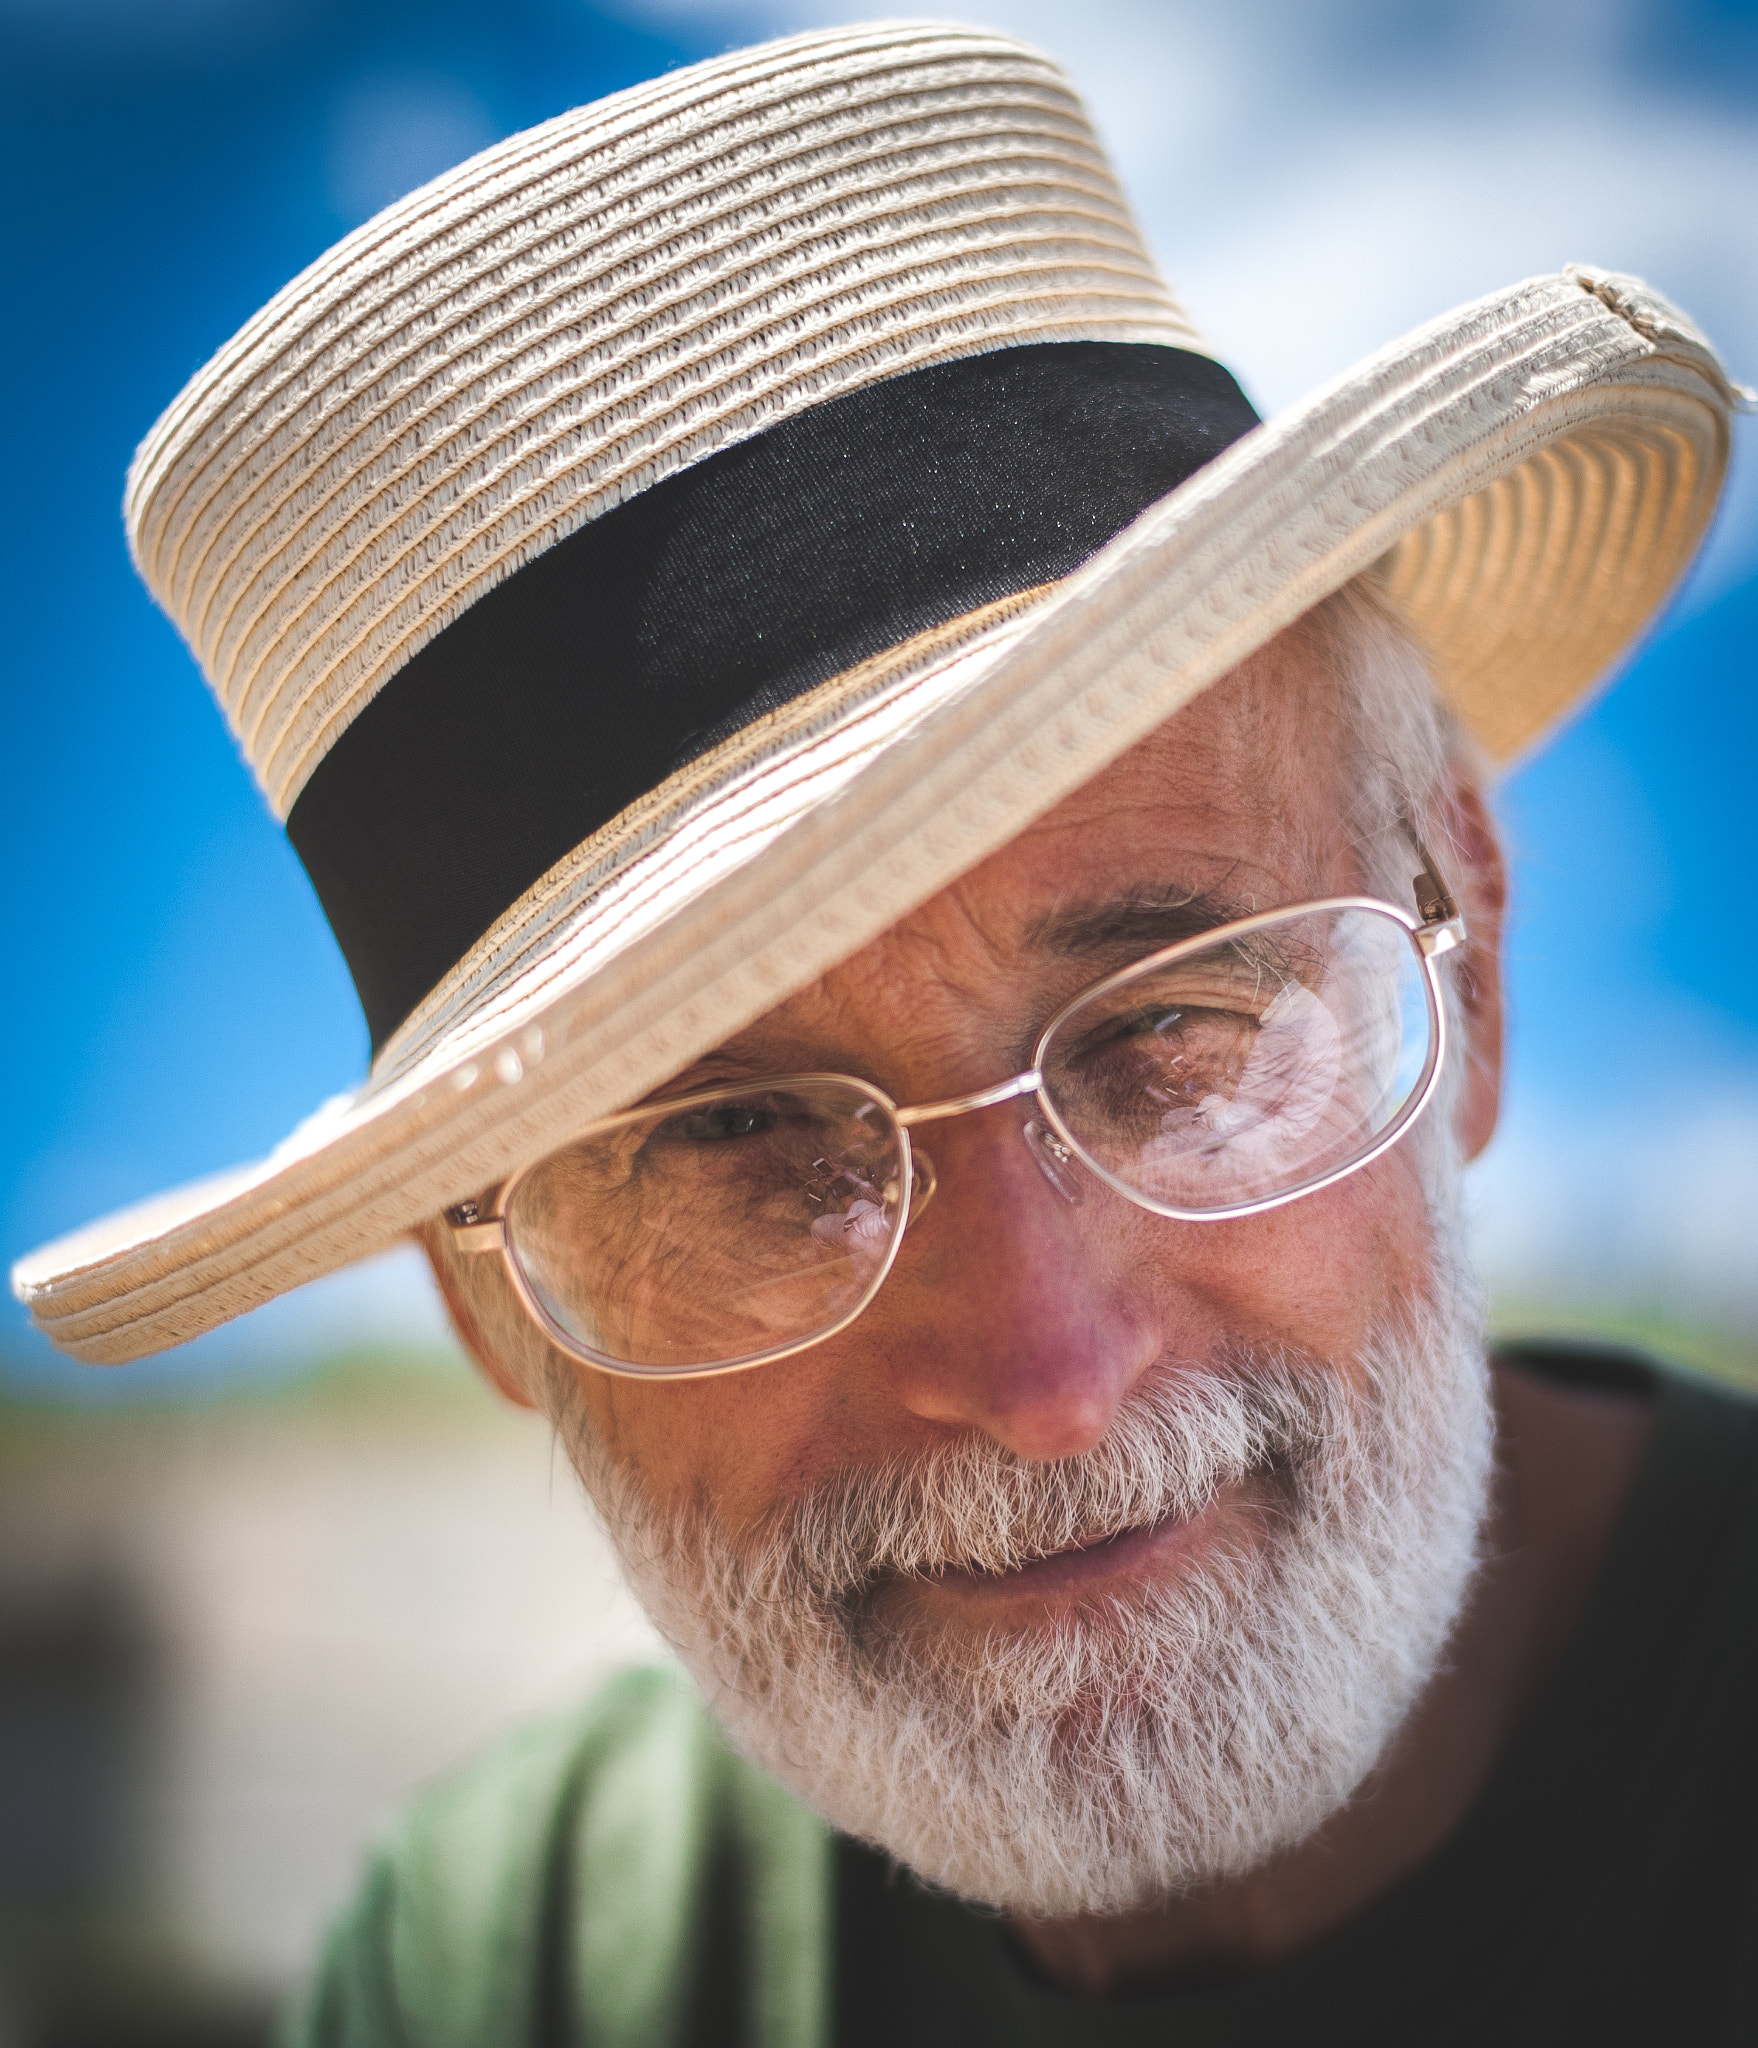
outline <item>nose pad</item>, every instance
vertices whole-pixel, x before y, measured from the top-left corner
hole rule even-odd
[[[1049,1128],[1035,1118],[1026,1120],[1022,1127],[1022,1136],[1043,1177],[1054,1190],[1073,1206],[1083,1205],[1087,1196],[1079,1177],[1075,1155]]]

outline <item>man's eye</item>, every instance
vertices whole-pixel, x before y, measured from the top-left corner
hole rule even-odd
[[[1095,1051],[1122,1044],[1132,1044],[1143,1049],[1176,1047],[1182,1052],[1252,1027],[1255,1021],[1236,1012],[1181,1003],[1152,1005],[1111,1018],[1091,1038]]]
[[[1116,1019],[1111,1035],[1120,1038],[1159,1036],[1175,1030],[1185,1024],[1188,1014],[1182,1006],[1159,1006]]]
[[[777,1119],[774,1111],[754,1105],[733,1103],[712,1105],[680,1116],[676,1126],[683,1137],[698,1141],[733,1139],[766,1132],[775,1126]]]

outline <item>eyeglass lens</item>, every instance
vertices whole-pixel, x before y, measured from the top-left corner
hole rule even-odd
[[[886,1101],[850,1079],[792,1081],[665,1106],[562,1148],[516,1182],[506,1210],[507,1246],[531,1296],[559,1335],[598,1359],[660,1373],[734,1364],[827,1336],[863,1308],[885,1275],[902,1225],[903,1140]],[[1273,1201],[1347,1167],[1373,1149],[1414,1103],[1436,1053],[1428,983],[1410,931],[1389,914],[1352,908],[1302,912],[1103,983],[1055,1022],[1040,1050],[1043,1097],[1076,1156],[1143,1207],[1197,1216]],[[918,1201],[933,1170],[918,1157]]]
[[[723,1094],[685,1107],[674,1106],[564,1147],[523,1177],[514,1188],[506,1216],[508,1245],[530,1292],[558,1331],[594,1355],[655,1371],[697,1369],[779,1350],[830,1331],[862,1306],[884,1272],[901,1217],[903,1158],[900,1134],[885,1103],[846,1081],[813,1081]]]
[[[1122,1189],[1152,1204],[1194,1215],[1273,1199],[1343,1168],[1372,1148],[1413,1100],[1431,1061],[1432,1026],[1426,976],[1407,928],[1380,912],[1348,907],[1298,915],[1105,985],[1058,1021],[1041,1053],[1044,1093],[1079,1154]]]

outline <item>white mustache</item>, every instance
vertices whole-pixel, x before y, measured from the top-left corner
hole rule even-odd
[[[1350,1404],[1329,1370],[1301,1358],[1243,1352],[1203,1367],[1167,1367],[1149,1375],[1093,1450],[1050,1463],[1027,1462],[978,1433],[914,1459],[835,1476],[792,1504],[747,1555],[753,1581],[807,1590],[816,1603],[846,1612],[884,1578],[934,1576],[950,1570],[996,1575],[1128,1532],[1199,1515],[1224,1487],[1268,1471],[1296,1492],[1325,1445],[1350,1425]]]

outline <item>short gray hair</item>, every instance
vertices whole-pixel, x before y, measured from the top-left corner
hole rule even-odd
[[[1428,657],[1399,611],[1370,578],[1361,577],[1344,586],[1297,622],[1313,654],[1330,665],[1339,693],[1351,757],[1351,810],[1345,821],[1369,891],[1408,909],[1418,844],[1433,855],[1449,880],[1460,863],[1461,850],[1453,844],[1445,799],[1453,775],[1462,768],[1480,779],[1486,769],[1476,746],[1436,687]]]

